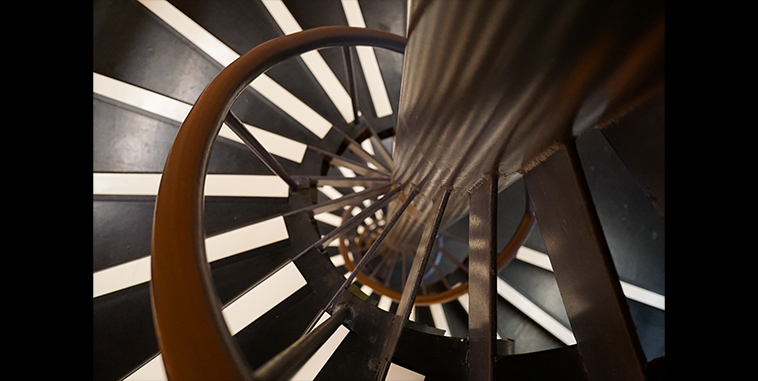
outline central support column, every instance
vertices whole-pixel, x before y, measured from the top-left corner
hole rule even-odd
[[[453,189],[441,229],[467,215],[469,201],[467,195],[486,170],[493,168],[500,174],[498,186],[500,192],[554,152],[556,142],[594,128],[600,120],[628,109],[628,101],[638,98],[663,81],[664,33],[664,2],[629,0],[616,1],[588,0],[557,2],[546,0],[515,1],[511,0],[433,0],[411,2],[398,115],[392,179],[394,183],[417,187],[422,192],[409,210],[411,216],[417,208],[421,216],[439,196],[438,189]],[[421,220],[400,221],[396,229],[406,234],[395,239],[408,243],[418,239],[425,223]],[[403,201],[398,199],[391,208],[397,208]],[[388,239],[391,246],[395,238]]]

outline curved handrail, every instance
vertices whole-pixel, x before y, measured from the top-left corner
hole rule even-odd
[[[252,380],[252,375],[225,324],[221,311],[221,304],[212,286],[210,268],[207,262],[203,224],[204,182],[212,145],[231,106],[247,86],[258,76],[282,60],[316,49],[334,46],[369,45],[403,53],[407,40],[403,37],[378,30],[345,27],[322,27],[283,36],[262,44],[237,59],[218,74],[202,93],[178,131],[165,165],[157,198],[153,226],[151,269],[151,297],[157,337],[168,379],[195,380],[228,379],[233,380]]]
[[[518,250],[524,243],[528,237],[534,226],[536,221],[529,199],[527,195],[526,204],[526,209],[519,225],[507,245],[498,255],[496,264],[498,272],[504,268],[516,255]],[[469,284],[467,281],[457,286],[439,293],[430,295],[416,295],[415,304],[423,306],[440,303],[445,303],[453,300],[468,292]],[[361,273],[357,273],[356,278],[363,284],[367,285],[381,294],[386,296],[397,302],[401,300],[401,293],[384,286]],[[355,265],[350,259],[347,253],[347,247],[345,246],[344,239],[339,239],[339,245],[340,253],[344,260],[347,271],[354,271]],[[350,210],[346,209],[343,215],[343,222],[351,216]]]

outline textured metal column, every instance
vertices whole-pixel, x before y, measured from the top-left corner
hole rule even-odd
[[[664,32],[664,1],[605,1],[593,0],[557,2],[543,0],[525,1],[454,0],[434,1],[412,1],[400,100],[393,171],[393,182],[417,186],[423,195],[413,202],[416,209],[427,210],[442,188],[453,188],[442,229],[468,212],[467,193],[487,169],[495,167],[501,175],[497,189],[502,190],[555,151],[556,142],[575,136],[626,110],[663,82]],[[407,236],[395,238],[407,242],[418,239],[423,223],[404,221],[397,228]]]

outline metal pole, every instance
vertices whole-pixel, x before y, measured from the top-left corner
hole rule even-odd
[[[381,353],[379,369],[376,378],[377,381],[383,381],[387,374],[393,356],[403,328],[407,322],[417,294],[419,286],[422,281],[422,275],[425,269],[437,235],[437,232],[443,217],[445,208],[450,196],[451,190],[446,190],[443,196],[437,200],[436,215],[429,214],[434,217],[433,223],[427,224],[425,229],[417,252],[410,270],[410,276],[408,280],[405,284],[404,289],[399,305],[388,332],[388,335]]]
[[[311,187],[319,187],[327,185],[335,187],[355,187],[359,186],[364,187],[370,187],[375,185],[378,183],[387,183],[391,181],[389,178],[383,177],[348,177],[326,176],[307,176],[307,179]]]
[[[317,321],[323,313],[325,311],[329,310],[331,306],[338,297],[342,291],[348,288],[357,275],[370,260],[371,260],[384,239],[387,235],[405,210],[411,203],[414,197],[418,194],[418,190],[414,189],[408,196],[406,200],[387,225],[379,236],[370,247],[364,256],[363,256],[349,276],[323,309],[321,310],[307,328],[305,332],[308,332]]]
[[[339,327],[349,316],[349,307],[342,307],[335,310],[331,317],[306,335],[302,337],[292,344],[253,373],[253,378],[260,381],[289,380],[333,334]]]
[[[300,188],[295,180],[288,174],[284,168],[257,140],[247,129],[233,112],[229,111],[225,118],[225,122],[230,128],[253,152],[268,168],[288,184],[292,191],[296,191]]]
[[[293,260],[297,259],[308,251],[319,246],[330,242],[335,237],[356,226],[379,209],[387,204],[397,196],[402,188],[397,186],[396,188],[385,194],[384,197],[363,210],[358,214],[352,217],[340,226],[326,234],[323,238],[311,245],[293,258]]]
[[[324,150],[314,146],[309,145],[308,148],[324,156],[329,158],[330,165],[335,166],[340,166],[351,169],[356,173],[364,176],[371,177],[379,176],[380,177],[389,177],[389,174],[381,170],[375,170],[361,163],[354,161]]]
[[[576,149],[572,143],[561,147],[541,164],[528,173],[524,177],[555,276],[577,344],[589,380],[645,380],[644,366],[645,359],[627,303],[584,176]]]
[[[370,188],[365,190],[347,195],[340,198],[308,206],[285,213],[283,216],[288,216],[307,211],[310,211],[315,214],[319,214],[325,212],[338,209],[346,206],[358,204],[360,201],[379,196],[379,195],[387,193],[392,189],[392,184],[388,184]]]
[[[348,143],[348,149],[353,152],[362,159],[368,163],[372,163],[379,169],[384,172],[390,173],[390,171],[387,167],[376,158],[364,150],[361,145],[341,129],[336,126],[332,128],[342,135]]]
[[[345,69],[348,82],[348,91],[351,99],[353,110],[354,119],[353,124],[356,125],[359,123],[358,109],[357,98],[357,91],[354,78],[353,66],[352,64],[350,46],[343,46],[343,56],[345,65]]]
[[[497,176],[493,174],[484,176],[470,194],[469,260],[469,380],[494,380],[494,367],[496,352],[495,346],[496,334],[496,286],[497,268],[496,264],[497,216]]]

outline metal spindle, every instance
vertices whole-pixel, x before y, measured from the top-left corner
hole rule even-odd
[[[369,248],[364,256],[360,260],[348,278],[343,283],[327,304],[317,315],[314,319],[308,326],[305,332],[307,333],[315,324],[323,313],[331,308],[333,303],[339,296],[341,292],[349,287],[357,275],[363,268],[373,257],[382,242],[405,210],[419,192],[415,187],[410,193],[403,204],[398,210],[379,236]]]
[[[393,166],[393,158],[381,142],[381,140],[376,133],[374,128],[368,118],[363,117],[362,122],[364,123],[371,134],[370,139],[379,153],[383,160],[391,167]]]
[[[296,341],[287,348],[258,369],[253,374],[253,379],[257,381],[280,381],[289,380],[321,347],[332,335],[349,316],[349,307],[342,307],[335,310],[333,314],[325,321],[307,334]]]
[[[383,381],[387,374],[398,342],[403,328],[408,320],[420,285],[422,281],[422,275],[426,267],[444,212],[446,206],[450,196],[451,190],[446,190],[443,196],[437,200],[437,208],[436,214],[429,216],[434,218],[433,223],[426,224],[417,252],[410,270],[411,275],[405,284],[399,305],[388,332],[388,336],[381,351],[379,369],[376,375],[376,381]]]
[[[363,200],[379,196],[391,190],[392,186],[391,184],[371,188],[335,199],[320,203],[311,205],[285,213],[284,216],[294,215],[301,212],[310,211],[314,214],[318,214],[329,211],[338,209],[347,206],[356,204]]]
[[[346,231],[355,227],[359,224],[366,218],[376,212],[377,210],[386,205],[391,201],[399,194],[401,187],[397,187],[385,194],[383,198],[373,203],[356,215],[351,218],[340,226],[334,229],[328,233],[318,241],[314,243],[293,258],[295,260],[310,250],[330,242],[336,237]]]
[[[357,174],[369,177],[390,177],[389,173],[382,170],[376,170],[356,161],[352,160],[346,158],[314,146],[309,145],[308,148],[328,158],[330,165],[344,167],[352,170]]]
[[[389,173],[390,171],[383,163],[363,149],[361,145],[349,135],[337,126],[333,126],[333,129],[342,135],[347,142],[348,143],[347,148],[368,163],[372,163],[381,171]]]
[[[225,118],[225,122],[229,127],[260,160],[273,172],[289,185],[292,191],[298,191],[299,185],[287,172],[284,168],[257,140],[247,129],[233,112],[229,111]]]
[[[354,78],[354,74],[350,48],[349,46],[344,46],[342,51],[345,65],[345,70],[348,82],[348,91],[351,99],[354,117],[353,124],[356,125],[359,123],[358,108],[357,90],[356,85]]]

